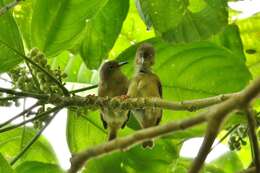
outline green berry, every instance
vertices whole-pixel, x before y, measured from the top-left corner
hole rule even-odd
[[[30,56],[32,57],[36,56],[39,52],[39,49],[37,48],[32,48],[30,52]]]

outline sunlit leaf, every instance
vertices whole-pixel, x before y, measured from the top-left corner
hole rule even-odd
[[[123,0],[109,0],[106,4],[99,12],[96,16],[86,22],[86,26],[84,30],[84,36],[82,44],[80,48],[80,52],[81,56],[89,69],[97,69],[101,63],[103,59],[106,59],[110,50],[111,50],[121,30],[122,25],[125,18],[127,14],[129,6],[129,1],[127,0],[121,1]]]
[[[191,0],[193,1],[183,0],[182,1],[176,0],[166,1],[162,3],[161,1],[153,0],[140,0],[141,7],[144,15],[149,17],[158,35],[162,37],[163,39],[173,43],[185,42],[189,42],[201,40],[205,39],[209,37],[214,34],[218,33],[221,29],[227,25],[228,17],[227,6],[227,2],[222,0]]]
[[[55,55],[61,51],[70,48],[79,41],[81,33],[85,26],[87,18],[89,21],[105,4],[108,0],[61,0],[57,1],[49,0],[37,0],[34,6],[33,10],[31,28],[32,35],[31,36],[33,46],[40,48],[40,50],[47,54],[47,56],[51,56]]]
[[[1,133],[0,137],[0,141],[2,141],[0,144],[0,151],[7,160],[12,160],[21,150],[33,137],[36,133],[36,131],[30,128],[25,128],[24,136],[22,140],[22,138],[23,128],[17,128],[17,129],[2,133]],[[17,164],[26,161],[39,161],[47,163],[53,163],[53,164],[57,163],[57,160],[54,152],[52,148],[45,138],[41,137],[40,137],[23,156],[18,160]]]
[[[13,67],[22,61],[22,58],[18,56],[17,55],[12,49],[14,49],[22,54],[24,54],[23,44],[20,35],[18,28],[11,13],[12,12],[6,12],[6,13],[0,16],[0,63],[1,61],[0,68],[0,73],[3,72],[10,70]],[[2,0],[0,0],[0,8],[4,5],[6,1]]]

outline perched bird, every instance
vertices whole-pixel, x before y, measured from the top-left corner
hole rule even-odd
[[[126,95],[128,88],[129,82],[126,76],[121,72],[120,67],[126,64],[127,64],[127,62],[123,62],[119,63],[115,61],[108,61],[102,65],[100,72],[100,78],[98,90],[98,96],[105,97],[114,97],[124,95]],[[117,137],[117,132],[119,129],[124,127],[128,119],[128,115],[129,111],[121,110],[120,109],[102,108],[100,112],[101,118],[102,121],[105,129],[108,129],[108,140],[111,140]]]
[[[143,43],[137,50],[135,60],[136,73],[130,83],[127,94],[130,97],[157,97],[162,98],[162,88],[160,80],[158,76],[151,71],[151,67],[154,63],[155,55],[155,51],[152,45],[147,43]],[[162,115],[162,109],[158,108],[146,108],[144,109],[138,109],[132,110],[132,112],[142,128],[146,128],[158,125],[161,119]],[[144,148],[149,147],[151,148],[153,146],[153,142],[154,141],[151,140],[143,142],[143,146]]]

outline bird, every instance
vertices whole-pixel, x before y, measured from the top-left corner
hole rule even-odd
[[[98,96],[105,97],[115,97],[125,95],[127,94],[129,82],[127,77],[122,73],[120,69],[123,65],[127,64],[127,62],[119,62],[112,60],[104,63],[101,67],[99,74],[100,80],[99,79],[98,90]],[[104,128],[109,130],[108,131],[108,139],[109,141],[115,139],[117,135],[117,133],[120,128],[124,128],[128,119],[129,119],[129,111],[119,109],[105,108],[101,108],[100,112],[100,116],[103,123]]]
[[[154,64],[155,60],[155,49],[151,44],[147,43],[142,43],[137,49],[135,57],[135,67],[136,71],[133,77],[130,82],[128,89],[127,96],[131,98],[142,97],[149,97],[162,98],[162,86],[159,77],[154,73],[153,73],[151,68]],[[130,110],[138,122],[141,128],[147,128],[158,125],[160,123],[162,116],[162,109],[158,108],[144,108],[140,109],[136,109]],[[147,140],[142,143],[144,148],[153,148],[153,140]]]

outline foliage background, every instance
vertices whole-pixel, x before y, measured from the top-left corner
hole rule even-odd
[[[67,82],[71,82],[87,84],[96,84],[98,80],[97,70],[102,62],[106,59],[126,60],[132,63],[137,46],[143,42],[150,42],[156,47],[156,63],[152,70],[159,75],[163,85],[164,99],[177,101],[207,97],[225,93],[230,93],[239,91],[260,74],[260,42],[260,15],[256,14],[245,19],[232,20],[238,13],[228,8],[227,0],[173,0],[169,1],[157,0],[99,0],[26,0],[17,5],[14,9],[0,16],[0,72],[4,73],[21,63],[23,59],[16,53],[27,54],[31,48],[36,47],[43,51],[48,58],[48,62],[53,69],[58,66],[68,74]],[[91,160],[83,172],[100,173],[109,171],[121,173],[147,172],[152,173],[163,172],[186,172],[192,160],[180,157],[180,142],[195,137],[202,136],[205,129],[203,125],[175,133],[157,141],[154,150],[143,150],[139,145],[126,152],[119,152],[103,157]],[[77,111],[69,110],[68,114],[67,129],[67,141],[71,152],[77,152],[106,141],[106,132],[102,126],[97,112],[91,112],[84,110]],[[51,172],[64,172],[60,168],[52,148],[46,139],[41,137],[13,168],[17,172],[28,172],[32,170],[37,173],[47,169]],[[20,145],[29,141],[36,132],[34,128],[26,128],[26,132],[22,137],[21,128],[0,135],[0,166],[0,172],[13,172],[6,160],[13,158],[20,151]],[[251,150],[247,145],[238,152],[230,152],[205,166],[203,172],[220,172],[227,173],[235,172],[249,165],[248,156]],[[184,111],[180,112],[165,111],[162,123],[180,120],[196,114]],[[119,133],[121,137],[132,133],[139,128],[134,119],[130,119],[127,128]],[[224,127],[226,128],[238,123],[243,123],[243,116],[231,118]],[[129,65],[122,70],[131,78],[133,72],[133,67]],[[12,1],[10,0],[0,0],[0,7]]]

